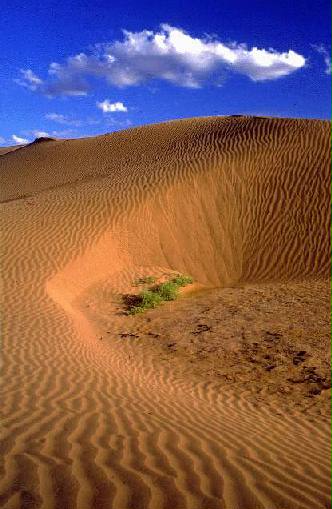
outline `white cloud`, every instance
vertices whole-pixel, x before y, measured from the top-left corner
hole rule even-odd
[[[49,133],[45,131],[33,130],[31,134],[37,138],[44,137],[49,137],[50,135]]]
[[[100,123],[100,120],[95,119],[91,118],[86,118],[82,120],[78,119],[74,119],[62,114],[54,113],[49,113],[45,115],[46,119],[50,120],[62,125],[77,127],[81,127],[87,125],[96,125]]]
[[[139,32],[124,31],[124,40],[95,45],[89,53],[83,53],[70,57],[63,63],[52,63],[49,67],[47,80],[43,81],[30,70],[22,71],[23,79],[16,82],[50,96],[61,95],[86,95],[89,89],[89,78],[101,78],[113,85],[121,87],[138,85],[153,79],[162,79],[179,86],[197,88],[208,82],[219,85],[226,73],[231,72],[245,75],[254,81],[264,81],[283,77],[303,67],[306,62],[304,57],[292,50],[280,52],[271,48],[266,49],[254,47],[250,48],[245,44],[235,42],[228,44],[211,37],[193,37],[182,29],[162,24],[159,31],[143,30]]]
[[[22,76],[14,81],[18,84],[30,90],[40,92],[49,97],[53,97],[58,95],[77,96],[83,96],[87,95],[88,86],[78,74],[73,73],[73,69],[66,70],[65,67],[55,63],[50,64],[48,72],[49,76],[55,76],[55,79],[43,80],[36,75],[31,69],[21,69],[20,71]]]
[[[6,141],[6,139],[4,137],[0,136],[0,144],[4,144]]]
[[[31,69],[22,69],[20,70],[22,77],[14,80],[14,81],[20,85],[33,91],[39,90],[43,84],[43,80],[36,75]]]
[[[128,111],[126,106],[121,102],[116,102],[112,103],[107,99],[103,100],[105,101],[95,103],[97,104],[97,108],[101,109],[104,113],[117,112],[126,112]]]
[[[327,49],[326,49],[325,45],[321,44],[317,45],[312,45],[312,46],[316,51],[322,55],[324,60],[325,66],[325,74],[330,75],[332,72],[331,60],[331,56]]]
[[[81,125],[81,122],[73,119],[71,119],[66,116],[62,114],[53,113],[49,113],[45,115],[45,117],[46,119],[51,120],[60,124],[67,125],[72,125],[74,126]]]
[[[74,129],[65,129],[63,130],[54,130],[51,132],[52,136],[57,137],[71,136],[76,133],[76,130]]]
[[[14,134],[11,137],[14,142],[18,144],[25,144],[29,143],[29,140],[18,136]]]

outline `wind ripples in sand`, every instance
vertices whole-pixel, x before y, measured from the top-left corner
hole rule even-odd
[[[3,252],[5,311],[3,361],[3,458],[0,505],[5,508],[152,509],[308,509],[329,507],[328,425],[297,414],[276,413],[274,408],[256,408],[242,395],[209,382],[196,382],[174,376],[171,365],[158,369],[151,359],[136,358],[117,340],[108,344],[96,338],[95,330],[74,303],[83,291],[104,278],[129,277],[133,266],[157,266],[189,273],[204,284],[218,285],[239,281],[272,281],[326,276],[328,269],[329,148],[327,122],[245,118],[196,119],[143,128],[87,140],[58,141],[27,147],[0,156],[3,185]]]

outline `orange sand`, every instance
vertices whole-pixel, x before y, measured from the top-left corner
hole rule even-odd
[[[136,341],[121,341],[115,333],[143,326],[146,334],[157,325],[165,335],[164,325],[174,311],[184,332],[191,331],[196,315],[190,309],[202,310],[194,294],[141,317],[124,317],[114,303],[114,296],[128,291],[138,274],[189,273],[202,288],[253,287],[248,303],[241,293],[241,328],[248,317],[255,323],[256,293],[273,299],[300,293],[301,307],[296,316],[296,326],[318,332],[309,348],[319,360],[318,338],[327,336],[326,308],[329,270],[330,150],[330,123],[322,121],[244,117],[210,117],[171,122],[80,140],[52,140],[17,148],[0,156],[4,328],[2,385],[3,395],[3,463],[0,504],[4,508],[83,509],[316,509],[329,507],[329,423],[322,413],[301,409],[262,398],[257,405],[243,389],[173,368],[172,362],[158,362],[154,347],[145,342],[142,356]],[[281,299],[281,305],[272,309],[286,321],[292,321],[292,306]],[[222,316],[227,298],[236,304],[236,294],[224,293],[216,316]],[[296,335],[296,344],[306,351],[310,337]],[[260,310],[259,327],[264,331],[264,319]],[[250,326],[250,336],[255,337],[255,325]],[[326,388],[317,397],[325,399]],[[106,322],[110,337],[104,336]]]

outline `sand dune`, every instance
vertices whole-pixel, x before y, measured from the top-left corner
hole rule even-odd
[[[17,150],[17,149],[22,147],[18,146],[12,146],[10,147],[0,147],[0,155],[4,155],[4,154]]]
[[[328,420],[319,413],[263,400],[258,404],[231,385],[225,387],[216,379],[191,377],[174,369],[172,362],[162,362],[147,345],[142,349],[133,341],[124,341],[115,333],[142,326],[147,333],[178,305],[135,318],[118,315],[113,297],[129,290],[136,275],[174,271],[191,274],[201,288],[255,285],[267,296],[267,285],[302,285],[304,313],[296,321],[316,325],[322,335],[327,333],[325,317],[310,314],[305,306],[313,292],[328,292],[322,281],[329,277],[330,123],[322,121],[244,117],[211,117],[170,122],[91,138],[74,140],[51,140],[28,145],[0,156],[4,306],[3,385],[3,463],[0,505],[7,508],[220,509],[298,509],[329,508]],[[193,294],[177,321],[186,329],[194,318],[188,303],[197,299]]]

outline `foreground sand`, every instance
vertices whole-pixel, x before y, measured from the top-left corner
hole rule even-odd
[[[90,139],[47,141],[18,149],[0,157],[4,287],[3,402],[3,464],[0,505],[6,508],[51,508],[280,509],[329,508],[329,491],[328,344],[329,206],[329,122],[241,117],[193,119],[145,127]],[[191,274],[201,290],[139,317],[124,317],[120,295],[132,290],[132,281],[140,275],[160,275],[174,271]]]

